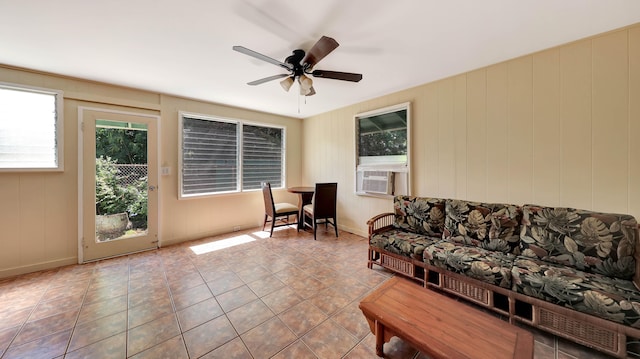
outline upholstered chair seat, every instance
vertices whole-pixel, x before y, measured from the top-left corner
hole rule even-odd
[[[299,217],[298,207],[290,203],[283,202],[275,203],[273,197],[270,183],[264,181],[261,185],[263,194],[265,209],[265,214],[262,231],[264,230],[268,220],[271,219],[270,238],[273,234],[273,228],[281,226],[287,226],[292,224],[289,220],[289,216],[293,215],[296,216],[296,224],[298,221],[298,215]],[[284,219],[284,223],[276,224],[279,219]]]
[[[285,214],[298,211],[298,207],[290,203],[275,203],[274,205],[276,214]]]

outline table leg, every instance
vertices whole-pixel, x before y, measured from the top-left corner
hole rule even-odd
[[[376,351],[376,355],[379,357],[383,357],[384,355],[383,351],[384,339],[384,328],[383,324],[379,321],[375,320],[375,329],[376,343],[375,347]]]
[[[303,195],[302,193],[298,193],[298,210],[299,208],[298,217],[298,230],[303,229],[304,229],[303,207],[304,205]]]
[[[312,204],[311,203],[313,197],[313,193],[299,193],[298,204],[299,211],[298,218],[298,229],[303,229],[304,231],[304,214],[303,207],[308,204]]]
[[[304,230],[304,213],[302,207],[299,207],[298,220],[298,229],[300,230]]]

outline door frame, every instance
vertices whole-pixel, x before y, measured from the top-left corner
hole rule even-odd
[[[88,263],[84,259],[84,250],[82,241],[84,229],[84,207],[83,203],[84,187],[84,180],[83,176],[84,166],[83,160],[84,146],[84,116],[83,111],[94,111],[133,116],[146,117],[156,122],[157,133],[156,144],[155,148],[148,147],[148,151],[155,150],[157,154],[156,159],[156,165],[158,170],[155,178],[157,198],[157,248],[161,248],[162,239],[160,222],[161,224],[161,200],[159,178],[160,180],[160,161],[161,116],[142,112],[126,111],[130,109],[122,106],[123,110],[115,110],[111,108],[105,108],[86,106],[77,106],[78,115],[78,126],[77,130],[78,134],[78,221],[78,236],[77,240],[78,252],[78,264]],[[105,259],[110,257],[96,259],[99,260]]]

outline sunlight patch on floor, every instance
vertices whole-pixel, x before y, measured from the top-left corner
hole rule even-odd
[[[266,239],[270,237],[270,228],[265,229],[267,230],[253,232],[252,235],[261,239]],[[279,227],[274,228],[274,233],[278,232],[279,231],[286,231],[292,229],[292,226],[296,224],[292,224],[291,226],[287,226]]]
[[[189,247],[196,255],[199,255],[212,252],[255,241],[257,238],[245,234],[229,238]]]

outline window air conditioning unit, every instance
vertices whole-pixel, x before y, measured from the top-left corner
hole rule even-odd
[[[371,171],[365,170],[363,172],[362,191],[367,193],[384,194],[393,194],[394,174],[392,171]]]

